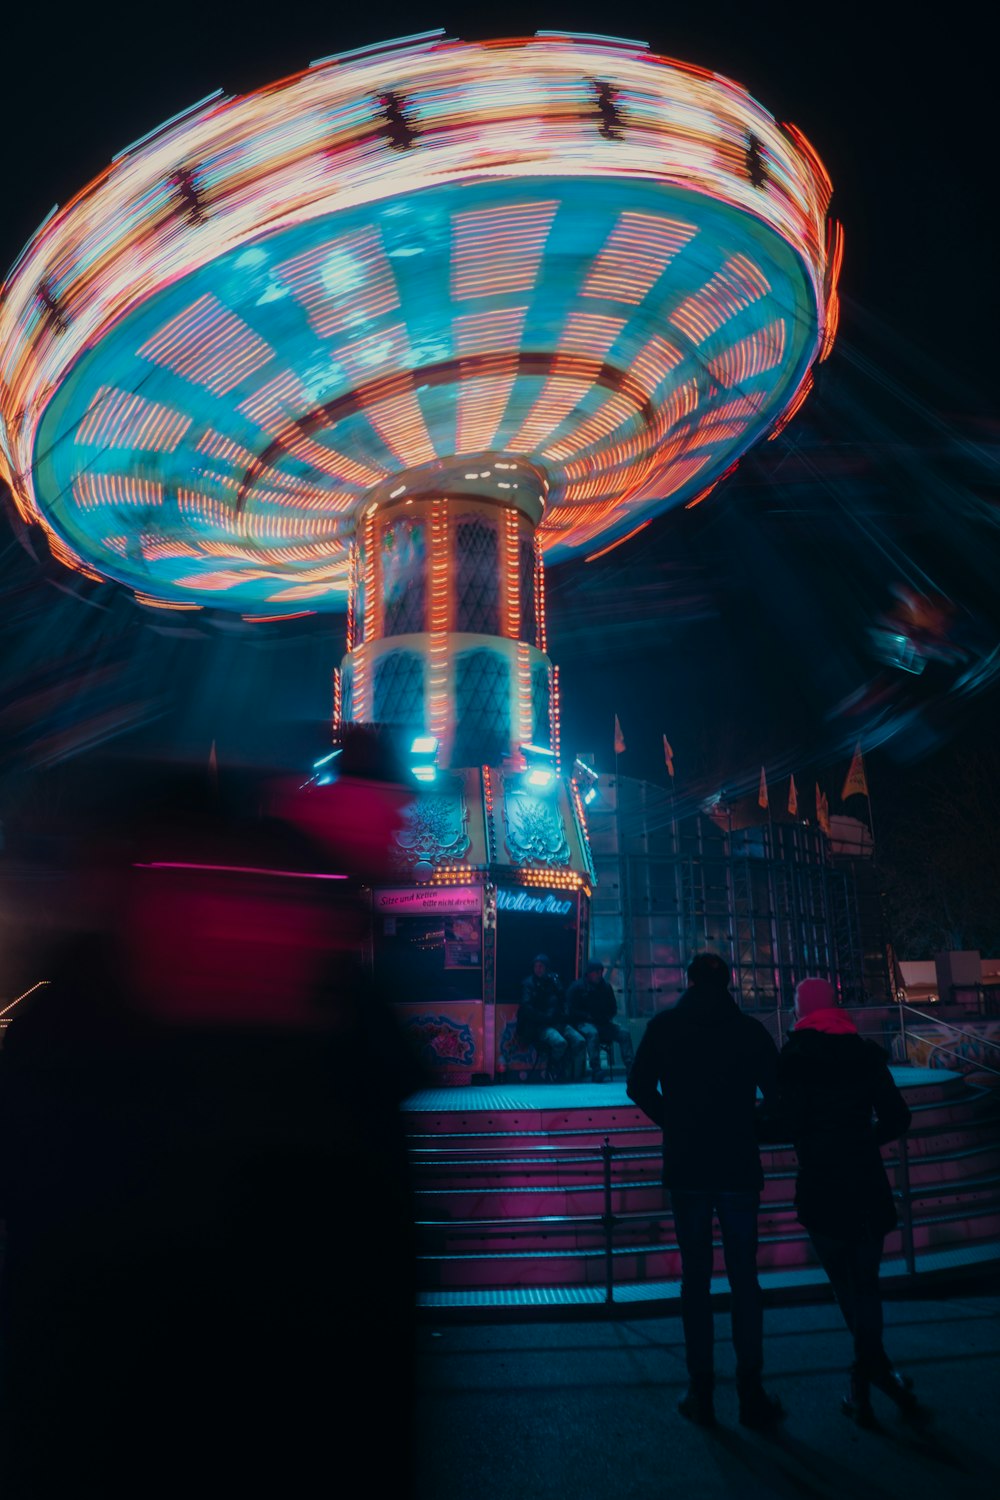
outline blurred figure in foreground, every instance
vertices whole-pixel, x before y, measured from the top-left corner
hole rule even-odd
[[[323,824],[322,843],[292,823],[299,804],[279,797],[283,817],[261,815],[266,790],[257,783],[227,800],[207,777],[172,773],[116,828],[95,825],[74,884],[73,923],[47,967],[52,982],[9,1030],[0,1060],[0,1190],[8,1234],[2,1298],[5,1497],[31,1496],[304,1495],[336,1486],[347,1450],[370,1424],[373,1392],[379,1392],[381,1437],[364,1462],[369,1484],[405,1495],[409,1487],[413,1283],[412,1222],[399,1103],[419,1080],[381,1000],[360,967],[365,922],[356,889],[381,863],[403,796],[397,787],[360,775],[304,795],[323,798],[298,821]]]
[[[910,1126],[910,1112],[891,1075],[882,1048],[859,1035],[853,1021],[837,1005],[833,986],[822,977],[802,980],[795,991],[796,1026],[779,1057],[777,1109],[783,1128],[794,1143],[799,1163],[795,1201],[797,1216],[805,1229],[828,1276],[854,1343],[854,1359],[845,1409],[862,1426],[874,1426],[871,1386],[884,1391],[905,1416],[923,1416],[910,1381],[894,1369],[884,1348],[879,1273],[884,1237],[898,1224],[895,1204],[879,1147],[902,1136]]]
[[[712,1211],[718,1218],[731,1294],[732,1337],[736,1356],[740,1423],[757,1430],[769,1427],[783,1416],[781,1404],[763,1389],[763,1312],[756,1265],[758,1212],[763,1179],[756,1133],[757,1088],[769,1102],[777,1074],[777,1048],[764,1026],[742,1013],[729,990],[731,969],[717,954],[697,954],[688,968],[689,987],[673,1008],[659,1013],[648,1023],[627,1082],[627,1093],[663,1131],[663,1182],[669,1193],[682,1265],[681,1306],[690,1386],[678,1408],[681,1414],[701,1426],[714,1426],[714,1334],[710,1290],[713,1258]]]

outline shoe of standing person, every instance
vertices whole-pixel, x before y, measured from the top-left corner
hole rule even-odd
[[[889,1397],[904,1419],[919,1425],[927,1425],[932,1419],[930,1411],[921,1405],[914,1392],[912,1380],[896,1369],[887,1357],[868,1370],[867,1381]]]
[[[851,1369],[849,1392],[842,1402],[842,1409],[845,1415],[851,1418],[859,1427],[870,1429],[878,1426],[871,1402],[870,1382],[868,1376],[856,1363]]]
[[[739,1410],[739,1421],[741,1425],[759,1431],[766,1430],[774,1426],[784,1418],[785,1412],[782,1404],[778,1398],[767,1395],[759,1378],[738,1382]]]
[[[709,1375],[691,1377],[687,1392],[677,1404],[678,1413],[696,1425],[706,1428],[715,1427],[714,1392],[714,1377]]]

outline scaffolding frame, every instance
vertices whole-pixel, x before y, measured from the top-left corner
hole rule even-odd
[[[590,837],[598,878],[591,911],[591,951],[605,963],[622,993],[626,1015],[642,1018],[673,1002],[686,985],[686,968],[696,952],[719,952],[733,967],[733,991],[745,1009],[776,1014],[778,1034],[798,981],[807,974],[829,978],[847,1003],[882,999],[884,965],[880,910],[870,893],[878,884],[870,860],[835,857],[820,830],[801,823],[770,822],[734,828],[728,815],[710,817],[699,811],[677,818],[670,794],[649,783],[617,776],[601,780],[604,794],[590,814]]]

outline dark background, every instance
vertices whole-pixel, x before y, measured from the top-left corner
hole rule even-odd
[[[562,672],[564,749],[590,751],[610,770],[615,712],[626,735],[621,771],[662,780],[661,734],[673,743],[682,808],[722,788],[732,797],[755,788],[764,762],[778,803],[794,769],[806,813],[818,778],[836,809],[853,742],[865,741],[878,832],[887,845],[926,816],[928,788],[958,783],[972,756],[983,788],[995,771],[998,541],[993,55],[977,7],[954,5],[927,21],[909,4],[577,5],[242,6],[183,2],[163,6],[21,7],[8,25],[0,263],[8,265],[54,202],[64,202],[129,142],[221,85],[228,94],[259,86],[329,53],[437,26],[469,39],[557,28],[641,37],[659,51],[734,76],[780,119],[798,123],[819,150],[835,184],[833,211],[846,227],[841,336],[802,412],[777,441],[760,446],[700,508],[667,514],[602,560],[565,564],[549,573],[550,651]],[[154,618],[113,587],[83,586],[47,558],[43,544],[15,536],[7,507],[0,525],[0,816],[30,800],[33,771],[102,741],[128,739],[204,756],[215,739],[220,760],[307,759],[331,711],[331,669],[342,653],[343,619],[336,615],[256,628],[228,618]],[[948,604],[947,636],[959,659],[909,674],[879,659],[871,633],[892,608],[894,584]]]

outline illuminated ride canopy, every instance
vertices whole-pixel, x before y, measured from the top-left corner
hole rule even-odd
[[[329,61],[244,98],[215,97],[138,143],[36,233],[5,282],[0,300],[0,467],[23,517],[44,526],[55,556],[89,574],[120,580],[150,604],[222,607],[266,617],[345,606],[372,506],[429,505],[472,484],[477,508],[503,506],[510,564],[534,529],[546,561],[594,552],[627,535],[667,505],[695,502],[756,439],[789,418],[834,337],[840,233],[826,218],[831,184],[810,145],[793,126],[780,126],[736,83],[630,45],[545,34],[532,40],[469,45],[431,36]],[[452,586],[426,514],[427,610],[409,628],[432,630],[433,592]],[[395,526],[382,606],[399,593],[413,536]],[[507,589],[486,632],[526,640],[515,617],[524,599]],[[458,627],[439,601],[437,628]]]

